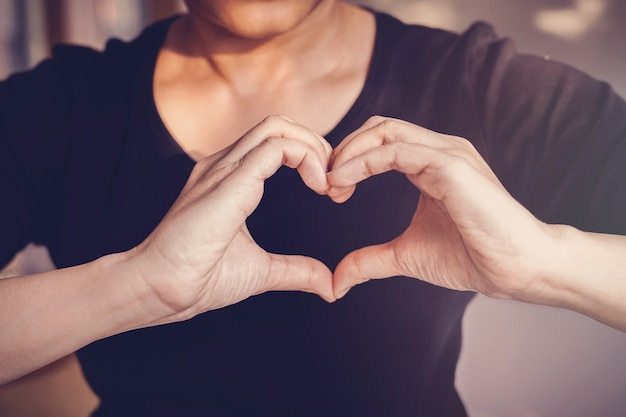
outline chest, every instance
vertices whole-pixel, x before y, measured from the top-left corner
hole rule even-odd
[[[356,74],[338,79],[319,80],[311,83],[296,83],[243,94],[234,93],[228,86],[208,83],[193,86],[182,83],[154,83],[154,99],[159,116],[171,135],[186,153],[196,160],[203,158],[229,146],[254,126],[270,115],[281,114],[322,135],[332,130],[348,112],[359,96],[364,79]]]

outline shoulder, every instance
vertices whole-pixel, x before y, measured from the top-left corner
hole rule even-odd
[[[474,118],[475,95],[473,90],[490,87],[486,84],[481,86],[482,81],[494,81],[484,76],[516,54],[512,42],[498,37],[491,25],[478,21],[461,33],[415,24],[407,24],[394,17],[377,12],[377,44],[372,65],[378,85],[383,85],[394,101],[401,101],[404,107],[412,110],[402,113],[403,118],[408,118],[417,123],[423,124],[432,129],[456,135],[468,135],[469,128],[476,132],[476,142],[481,134],[480,122]]]
[[[89,122],[88,117],[97,117],[102,114],[114,114],[112,109],[117,106],[117,113],[122,113],[128,100],[119,99],[132,93],[130,88],[141,75],[150,70],[149,54],[156,54],[167,31],[170,19],[151,26],[130,43],[112,39],[102,51],[75,45],[60,45],[55,47],[51,56],[32,69],[14,74],[0,83],[0,127],[2,134],[0,153],[29,164],[45,166],[61,160],[76,126],[85,125]]]
[[[125,41],[115,38],[108,40],[103,50],[98,50],[88,47],[76,45],[62,44],[55,46],[52,50],[52,55],[49,60],[61,76],[69,77],[73,80],[80,80],[94,76],[99,77],[107,76],[113,78],[132,74],[133,70],[141,68],[138,64],[150,61],[154,59],[163,42],[169,26],[175,17],[154,23],[146,28],[135,38],[129,41]]]
[[[416,94],[420,92],[437,90],[437,95],[452,91],[457,98],[459,93],[466,93],[485,81],[489,81],[489,74],[501,72],[516,55],[515,45],[511,40],[499,37],[492,26],[484,22],[475,22],[462,32],[458,32],[415,24],[408,24],[386,14],[377,13],[377,48],[380,52],[380,59],[385,62],[385,70],[410,89],[405,92]]]
[[[446,56],[452,53],[469,55],[502,43],[511,43],[508,39],[499,37],[493,27],[488,23],[481,21],[474,22],[466,29],[460,32],[418,24],[406,23],[399,19],[385,13],[375,12],[379,34],[382,41],[389,44],[393,50],[411,53],[422,52]]]

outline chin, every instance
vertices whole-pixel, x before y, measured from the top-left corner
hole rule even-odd
[[[320,3],[333,0],[185,0],[189,14],[238,37],[250,39],[264,39],[274,37],[287,32],[296,27],[309,16]]]

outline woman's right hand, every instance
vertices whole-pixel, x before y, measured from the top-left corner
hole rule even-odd
[[[326,173],[331,148],[323,138],[283,117],[273,116],[263,121],[226,150],[197,163],[180,195],[154,231],[138,246],[126,252],[108,255],[84,264],[43,273],[0,280],[0,385],[13,380],[77,350],[96,340],[134,329],[184,320],[206,311],[233,304],[253,295],[272,290],[300,290],[315,293],[333,302],[332,274],[321,262],[307,257],[269,254],[256,244],[244,224],[261,200],[264,182],[282,165],[297,168],[304,182],[317,193],[326,194],[328,187]]]
[[[157,324],[187,319],[205,311],[216,309],[239,302],[253,295],[272,290],[299,290],[317,294],[328,301],[333,301],[332,272],[318,260],[303,256],[269,254],[255,243],[245,224],[247,218],[255,209],[263,196],[264,183],[282,164],[297,169],[305,184],[318,193],[325,194],[327,190],[326,169],[332,149],[322,137],[282,116],[270,116],[252,129],[230,147],[197,163],[180,195],[161,222],[145,241],[128,253],[142,285],[148,286],[149,294],[146,309]]]

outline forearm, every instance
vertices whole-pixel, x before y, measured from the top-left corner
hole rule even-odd
[[[556,250],[545,254],[548,259],[547,267],[541,277],[522,294],[518,294],[516,298],[524,301],[561,307],[580,312],[614,328],[626,331],[626,236],[603,234],[584,232],[572,227],[559,225],[554,227],[557,232]]]
[[[107,256],[83,265],[34,275],[17,277],[0,280],[0,384],[8,382],[64,356],[96,340],[135,328],[149,325],[151,320],[149,312],[145,311],[145,298],[150,296],[135,280],[126,253]]]

